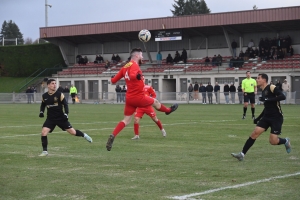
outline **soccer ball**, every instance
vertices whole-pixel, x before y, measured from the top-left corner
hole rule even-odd
[[[151,36],[151,35],[150,31],[149,31],[145,29],[144,29],[140,31],[138,35],[139,40],[143,42],[148,42],[150,40]]]

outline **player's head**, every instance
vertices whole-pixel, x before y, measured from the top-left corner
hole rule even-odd
[[[142,49],[138,48],[134,48],[133,50],[132,48],[130,55],[131,55],[131,59],[135,60],[136,61],[140,64],[141,64],[143,58],[142,53]]]
[[[264,84],[267,84],[268,82],[268,75],[263,73],[260,74],[259,73],[257,78],[256,82],[257,80],[257,85],[260,86]]]
[[[56,89],[56,83],[55,79],[48,79],[47,82],[48,91],[55,91]]]
[[[251,73],[252,72],[248,71],[246,73],[247,78],[250,78],[251,77]]]

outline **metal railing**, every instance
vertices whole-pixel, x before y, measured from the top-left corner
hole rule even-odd
[[[239,92],[226,94],[222,92],[214,93],[202,93],[198,92],[194,93],[184,92],[156,92],[157,96],[156,98],[161,102],[166,103],[172,103],[195,104],[210,104],[209,98],[210,96],[213,104],[243,104],[243,94]],[[125,93],[105,92],[87,92],[83,93],[81,92],[77,95],[79,102],[76,103],[91,104],[104,104],[109,103],[113,104],[118,103],[125,103],[126,99]],[[42,97],[42,93],[16,93],[0,93],[0,103],[41,103]],[[300,99],[295,98],[297,97],[296,92],[287,92],[286,97],[287,97],[286,101],[281,101],[281,103],[292,104],[300,104]],[[65,96],[69,103],[72,103],[71,97],[66,93]],[[262,103],[258,101],[259,96],[261,96],[261,92],[256,95],[256,104]]]

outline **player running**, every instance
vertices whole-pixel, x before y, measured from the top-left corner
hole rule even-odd
[[[46,106],[47,108],[47,118],[42,127],[41,139],[43,151],[39,156],[47,156],[48,154],[47,148],[48,144],[48,140],[47,137],[48,133],[53,131],[56,126],[60,127],[63,131],[67,131],[70,134],[75,136],[84,137],[88,142],[92,143],[92,138],[85,133],[81,132],[80,130],[76,130],[73,128],[68,120],[68,112],[69,114],[68,104],[65,98],[63,93],[56,91],[56,81],[53,79],[49,79],[47,82],[48,91],[42,95],[42,100],[40,108],[40,112],[39,117],[43,119]],[[64,112],[62,111],[64,107]]]
[[[135,136],[131,139],[134,140],[139,139],[139,122],[145,113],[146,114],[155,122],[161,131],[164,138],[165,136],[166,138],[166,132],[163,128],[161,122],[157,117],[155,112],[152,106],[148,106],[148,107],[141,108],[137,108],[134,120],[134,130]],[[156,98],[156,94],[154,89],[150,86],[148,85],[144,85],[144,91],[145,95],[149,96],[153,98]],[[144,76],[142,76],[143,81],[145,81]]]
[[[118,123],[113,132],[109,137],[106,146],[107,150],[110,151],[112,147],[113,142],[115,138],[123,128],[131,122],[132,116],[138,107],[143,108],[152,105],[155,109],[168,115],[173,112],[178,108],[178,104],[175,104],[168,108],[155,99],[145,95],[144,92],[144,83],[142,79],[142,72],[139,66],[143,58],[142,53],[142,49],[136,48],[131,51],[131,60],[124,66],[121,69],[116,75],[111,78],[111,83],[115,83],[124,77],[127,86],[126,99],[124,111],[124,119]]]

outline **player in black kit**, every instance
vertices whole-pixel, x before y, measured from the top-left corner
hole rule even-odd
[[[47,148],[48,144],[47,134],[52,132],[56,126],[60,127],[64,131],[66,131],[72,135],[76,136],[83,137],[89,142],[92,143],[92,138],[85,133],[84,133],[79,130],[75,130],[72,126],[68,120],[68,112],[69,114],[68,104],[65,99],[63,93],[56,91],[56,81],[53,79],[49,79],[47,82],[48,91],[42,95],[42,100],[40,108],[40,112],[39,117],[44,117],[44,111],[47,106],[47,118],[42,127],[41,139],[43,151],[39,156],[47,156],[48,154]],[[66,112],[63,112],[63,108],[64,110]]]
[[[280,100],[285,100],[285,95],[274,85],[268,85],[268,78],[267,74],[259,74],[257,78],[257,84],[262,90],[262,96],[258,99],[264,103],[264,109],[260,115],[254,120],[254,124],[257,124],[254,130],[251,135],[246,142],[241,153],[232,153],[231,155],[241,161],[243,160],[245,155],[254,143],[257,138],[265,131],[271,126],[269,141],[271,145],[280,145],[284,144],[286,149],[287,153],[291,153],[291,146],[289,137],[284,139],[277,136],[281,134],[281,130],[283,122],[283,115],[280,104]]]

